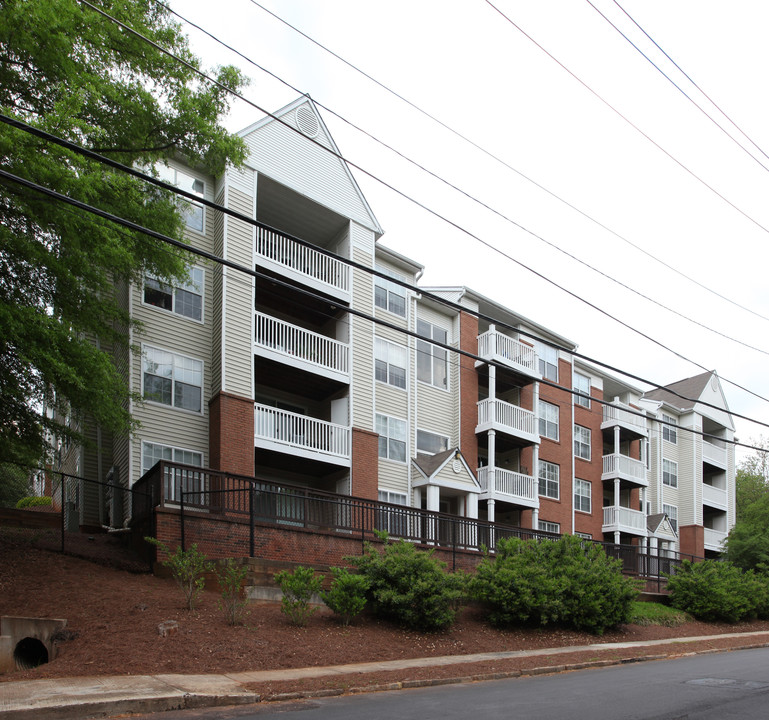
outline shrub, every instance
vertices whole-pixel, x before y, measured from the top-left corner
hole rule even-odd
[[[464,585],[462,576],[445,572],[445,564],[434,558],[432,551],[419,551],[413,545],[402,540],[392,544],[383,533],[384,545],[380,552],[368,543],[364,555],[348,558],[359,570],[369,583],[368,597],[376,614],[413,629],[432,631],[444,629],[453,623],[463,594]]]
[[[248,572],[248,565],[240,564],[230,558],[220,565],[216,572],[217,581],[220,587],[222,596],[218,603],[219,607],[225,614],[228,624],[233,625],[242,624],[244,612],[248,602],[243,585]]]
[[[369,587],[369,581],[366,576],[352,573],[345,568],[333,567],[331,571],[334,578],[329,590],[321,592],[321,597],[325,604],[336,614],[340,615],[344,625],[348,625],[352,619],[362,612],[366,603],[366,593]]]
[[[16,504],[16,509],[23,509],[28,507],[45,506],[52,506],[52,498],[48,496],[37,497],[33,496],[27,496],[29,497],[24,497],[18,500]]]
[[[184,595],[188,609],[193,610],[197,601],[205,586],[205,573],[213,571],[213,563],[207,560],[206,556],[197,550],[197,544],[191,545],[189,549],[183,550],[179,545],[173,553],[166,544],[154,538],[146,537],[147,541],[157,546],[168,556],[160,563],[169,568],[174,579]]]
[[[745,572],[730,562],[706,560],[699,562],[686,561],[667,579],[671,605],[692,615],[701,621],[712,622],[724,621],[732,623],[756,617],[759,613],[766,614],[769,603],[766,579],[750,571]]]
[[[299,566],[292,572],[285,570],[275,574],[275,580],[279,585],[283,595],[281,602],[281,611],[288,616],[292,623],[299,626],[305,626],[313,614],[317,611],[317,607],[310,604],[311,596],[320,591],[323,579],[323,575],[317,575],[312,568]]]
[[[554,541],[525,541],[515,538],[499,539],[494,557],[488,556],[482,561],[470,583],[471,596],[489,605],[489,621],[497,625],[560,623],[581,630],[602,634],[605,629],[629,621],[632,602],[638,595],[636,583],[622,575],[619,562],[608,557],[600,546],[582,541],[575,536],[566,536]]]

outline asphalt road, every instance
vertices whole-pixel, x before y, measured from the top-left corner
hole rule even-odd
[[[279,703],[267,703],[248,707],[174,712],[145,717],[154,720],[246,720],[287,713],[301,713],[302,720],[372,720],[396,718],[400,720],[513,720],[517,718],[543,720],[718,720],[769,718],[769,649],[751,650],[703,655],[667,661],[647,662],[545,676],[522,677],[514,679]]]

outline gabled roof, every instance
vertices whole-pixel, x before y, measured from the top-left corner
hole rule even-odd
[[[648,531],[651,536],[667,536],[677,537],[677,533],[673,527],[667,514],[665,513],[660,513],[647,516],[646,522]]]
[[[425,485],[437,485],[448,488],[460,489],[466,492],[480,492],[480,484],[465,459],[459,448],[452,448],[434,455],[419,455],[411,461],[422,478],[415,480],[414,487]]]
[[[663,387],[644,393],[644,399],[657,400],[677,408],[684,410],[692,409],[705,390],[715,371],[709,371],[699,375],[684,379]]]

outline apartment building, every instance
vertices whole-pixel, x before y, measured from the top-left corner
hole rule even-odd
[[[145,400],[131,409],[141,427],[133,437],[100,439],[101,452],[79,448],[78,469],[130,486],[161,460],[221,470],[247,477],[526,528],[703,555],[716,550],[734,519],[733,425],[716,375],[710,373],[645,394],[574,356],[577,344],[466,287],[417,288],[424,267],[379,243],[383,232],[312,102],[304,97],[241,132],[250,150],[245,167],[215,179],[177,162],[162,170],[168,180],[258,221],[256,226],[190,202],[186,210],[190,244],[256,271],[256,277],[206,261],[195,262],[186,283],[173,288],[151,277],[125,290],[123,299],[143,329],[131,338],[141,354],[119,358],[132,386]],[[81,525],[105,523],[104,499],[86,490],[79,508]],[[172,502],[176,488],[166,488]]]

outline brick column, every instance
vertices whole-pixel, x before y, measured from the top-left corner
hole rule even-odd
[[[352,431],[351,495],[358,497],[373,500],[378,500],[378,433],[354,427]]]
[[[699,525],[679,526],[680,553],[684,554],[688,554],[700,557],[704,557],[704,527]]]
[[[459,359],[460,372],[459,381],[460,388],[459,406],[459,445],[465,459],[473,473],[477,473],[478,461],[478,444],[475,428],[478,422],[478,412],[477,407],[479,386],[478,375],[475,365],[475,360],[460,354]],[[459,345],[460,349],[476,355],[478,351],[478,319],[465,312],[460,312],[460,332]]]
[[[209,434],[209,464],[212,469],[222,470],[230,473],[251,476],[255,476],[254,457],[255,453],[254,442],[254,400],[222,392],[218,392],[209,402],[210,429]]]

